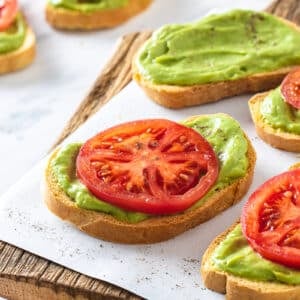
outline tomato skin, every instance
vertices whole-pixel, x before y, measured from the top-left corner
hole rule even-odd
[[[0,31],[2,30],[6,30],[12,23],[15,19],[18,11],[18,7],[17,0],[2,0],[2,3],[0,0]]]
[[[292,268],[300,268],[300,169],[296,169],[276,176],[267,181],[254,192],[250,197],[243,209],[241,220],[243,232],[252,248],[265,258]]]
[[[288,74],[284,79],[281,85],[281,93],[285,101],[295,108],[300,110],[300,68],[297,68]]]
[[[80,150],[76,163],[78,177],[96,197],[117,206],[127,210],[159,215],[177,213],[183,211],[200,199],[212,187],[218,176],[218,161],[210,144],[195,130],[171,121],[162,119],[150,119],[121,124],[101,132],[86,142]]]

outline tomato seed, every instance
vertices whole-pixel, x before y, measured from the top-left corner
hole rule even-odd
[[[264,214],[269,214],[273,212],[274,210],[272,207],[268,206],[267,205],[267,209],[266,207],[263,211]]]
[[[92,161],[91,164],[92,166],[97,167],[101,167],[104,163],[100,161]]]
[[[180,142],[183,143],[187,141],[187,137],[185,136],[180,136],[179,139]]]
[[[181,173],[180,172],[179,177],[184,180],[188,180],[189,178],[189,176],[183,173]]]
[[[108,171],[104,171],[100,172],[101,176],[105,176],[104,177],[111,174],[111,171],[107,170]]]
[[[287,191],[282,194],[287,198],[291,198],[293,195],[294,194],[290,191]]]
[[[131,191],[131,190],[133,186],[131,182],[130,182],[126,184],[126,189],[127,191]]]

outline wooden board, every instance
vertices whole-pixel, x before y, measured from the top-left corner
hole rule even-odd
[[[32,300],[41,299],[51,299],[55,300],[62,299],[141,299],[141,298],[125,290],[108,283],[94,279],[73,271],[27,252],[4,242],[0,241],[0,296],[10,299],[28,299]],[[128,34],[122,38],[115,53],[104,69],[101,74],[97,79],[91,90],[76,111],[63,130],[54,147],[64,140],[67,136],[73,132],[92,115],[96,112],[109,100],[129,83],[131,79],[131,60],[138,47],[150,36],[150,32]],[[290,20],[300,25],[300,0],[275,0],[266,10],[276,15]]]

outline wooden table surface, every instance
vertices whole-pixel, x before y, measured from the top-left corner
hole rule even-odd
[[[81,274],[42,258],[27,252],[21,249],[0,241],[0,296],[10,299],[28,299],[32,300],[41,299],[123,299],[141,299],[141,298],[123,289],[108,283]],[[61,135],[53,147],[57,146],[60,143],[69,135],[73,132],[91,116],[95,113],[108,101],[131,81],[131,61],[133,56],[138,48],[151,34],[150,32],[128,34],[122,38],[115,53],[95,82],[91,90],[76,111],[63,130]],[[300,25],[300,0],[277,0],[272,2],[266,10],[276,15],[287,19]]]

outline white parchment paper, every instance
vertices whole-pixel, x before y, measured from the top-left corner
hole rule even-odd
[[[87,275],[113,283],[147,298],[154,299],[223,299],[223,296],[208,290],[203,286],[199,272],[201,258],[206,248],[213,238],[225,229],[240,216],[241,207],[247,196],[237,205],[207,222],[171,240],[157,244],[142,246],[129,246],[105,242],[88,236],[50,213],[44,205],[40,190],[44,160],[27,174],[0,199],[0,239]],[[119,95],[115,97],[71,136],[66,142],[75,141],[83,141],[97,132],[110,126],[123,122],[136,119],[156,117],[178,121],[192,115],[207,113],[225,112],[230,114],[240,122],[242,127],[247,133],[256,149],[258,157],[254,181],[251,191],[268,178],[285,170],[300,159],[297,155],[274,149],[264,143],[256,136],[247,105],[250,95],[232,98],[211,104],[179,110],[170,110],[157,105],[145,96],[143,92],[135,83],[131,83]]]

